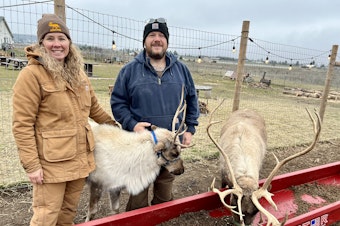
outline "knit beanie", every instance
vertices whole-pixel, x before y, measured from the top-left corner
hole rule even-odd
[[[169,39],[169,35],[168,28],[166,23],[160,23],[156,21],[156,22],[146,24],[144,29],[143,40],[143,46],[145,41],[145,40],[149,33],[155,31],[157,31],[163,33],[165,36],[168,44]]]
[[[42,18],[38,21],[38,25],[37,34],[38,42],[40,42],[44,37],[47,33],[51,33],[56,32],[64,33],[68,38],[69,39],[71,39],[70,36],[69,30],[66,25],[61,18],[54,14],[43,14]]]

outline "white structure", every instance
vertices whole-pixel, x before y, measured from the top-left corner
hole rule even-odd
[[[224,75],[224,77],[227,77],[233,80],[235,80],[237,76],[237,74],[233,71],[229,70],[228,69]]]
[[[13,40],[13,35],[4,17],[0,16],[0,42],[2,50],[7,50],[8,47],[12,45],[14,41]]]

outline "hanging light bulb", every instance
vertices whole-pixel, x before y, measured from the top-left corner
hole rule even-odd
[[[197,62],[200,63],[202,62],[201,55],[201,47],[197,48],[199,49],[199,56]]]
[[[270,52],[268,50],[266,60],[265,59],[265,64],[268,64],[269,62],[269,56]]]
[[[265,62],[267,65],[269,62],[269,57],[267,55]]]
[[[331,54],[328,55],[328,60],[330,60],[331,56]]]
[[[292,70],[292,60],[291,58],[291,62],[288,69],[290,70],[288,71]]]
[[[116,45],[114,39],[112,42],[112,50],[115,50],[116,49]]]
[[[233,41],[232,53],[235,53],[236,52],[235,43],[235,39],[230,40]]]
[[[199,56],[197,62],[200,63],[202,62],[201,56]]]

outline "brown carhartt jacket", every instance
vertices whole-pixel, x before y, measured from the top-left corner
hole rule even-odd
[[[26,51],[29,61],[27,66],[21,70],[13,88],[13,121],[12,128],[14,137],[18,148],[20,160],[24,169],[28,174],[42,168],[44,173],[44,183],[57,183],[87,177],[90,172],[94,170],[95,166],[93,153],[94,145],[94,141],[91,128],[88,122],[88,116],[99,124],[104,123],[117,125],[110,115],[105,112],[99,104],[89,80],[83,71],[80,72],[82,77],[81,86],[75,90],[71,86],[67,85],[62,89],[58,89],[52,79],[39,60],[39,53],[35,52],[32,47],[26,47]]]

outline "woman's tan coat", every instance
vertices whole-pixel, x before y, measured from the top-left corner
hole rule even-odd
[[[94,146],[94,141],[90,125],[88,123],[88,116],[98,123],[116,124],[112,117],[101,108],[88,78],[83,71],[80,72],[82,77],[81,86],[75,90],[71,86],[67,85],[62,89],[57,89],[51,77],[41,64],[38,59],[39,54],[33,52],[32,48],[28,47],[26,51],[29,61],[28,65],[20,71],[16,82],[13,88],[13,133],[18,149],[21,163],[26,172],[30,173],[42,168],[44,173],[44,183],[52,183],[68,181],[86,177],[95,167],[93,152]]]

